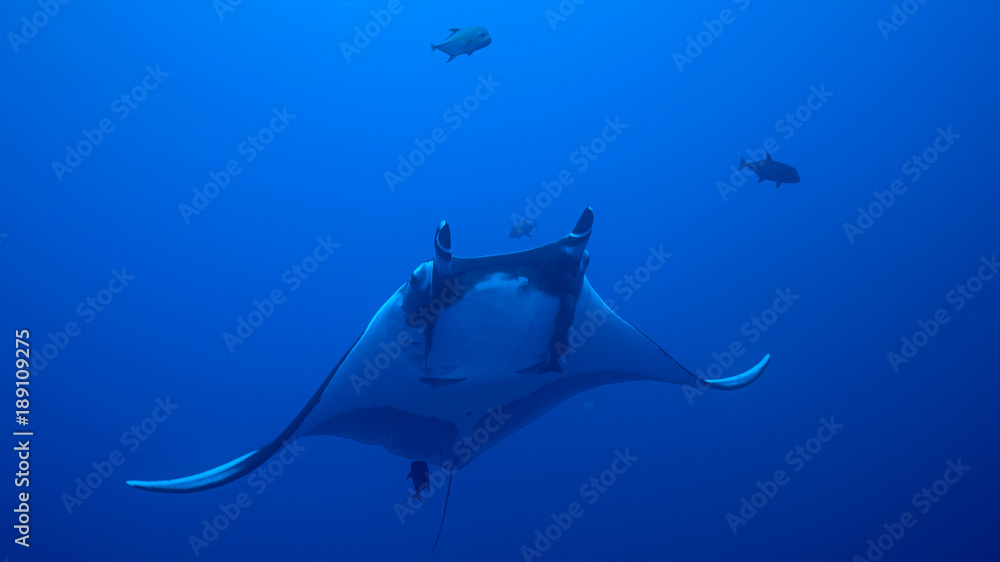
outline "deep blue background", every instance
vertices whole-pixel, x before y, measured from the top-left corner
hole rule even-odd
[[[105,7],[77,0],[66,5],[19,50],[0,44],[2,134],[0,230],[4,334],[30,327],[36,352],[71,320],[83,331],[32,377],[31,550],[13,546],[12,512],[3,517],[10,560],[189,560],[188,537],[243,491],[254,501],[198,558],[208,560],[519,560],[524,546],[625,448],[640,459],[543,554],[543,560],[849,560],[866,548],[957,458],[973,468],[885,554],[885,560],[978,560],[996,557],[998,375],[1000,280],[990,281],[964,309],[955,312],[945,295],[1000,249],[996,163],[998,143],[996,4],[930,0],[885,40],[876,23],[891,16],[892,2],[583,3],[553,30],[546,15],[557,3],[409,2],[350,63],[340,48],[387,2],[246,1],[220,19],[210,1]],[[748,347],[728,374],[748,368],[768,352],[774,360],[762,380],[736,393],[708,392],[689,401],[680,387],[645,382],[602,388],[567,401],[457,474],[441,546],[430,555],[443,497],[439,494],[401,526],[392,505],[405,499],[409,461],[346,439],[313,438],[300,458],[260,496],[243,481],[196,495],[159,495],[128,488],[124,480],[187,475],[217,465],[268,442],[291,420],[380,305],[431,252],[435,224],[449,219],[459,256],[513,252],[563,236],[588,204],[597,213],[588,276],[600,294],[619,299],[613,287],[660,246],[673,255],[619,312],[691,369],[704,369],[736,339]],[[319,235],[342,245],[247,341],[230,354],[221,336],[281,283],[282,272],[310,254]],[[237,146],[284,106],[297,117],[207,208],[186,223],[177,208],[238,154]],[[808,440],[830,416],[845,427],[734,535],[725,519]],[[798,167],[803,183],[780,187],[750,180],[724,201],[717,188],[743,153],[772,137],[781,145],[774,158]],[[565,168],[576,178],[539,218],[535,237],[509,240],[510,218]],[[464,24],[487,26],[494,44],[450,63],[426,45]],[[940,307],[952,320],[896,374],[885,357]],[[449,138],[393,193],[382,175],[440,126]],[[842,228],[898,178],[908,189],[853,245]],[[105,117],[116,129],[60,183],[50,167]],[[61,498],[115,449],[126,461],[70,515]],[[801,298],[754,344],[739,329],[786,287]],[[961,137],[913,183],[900,168],[948,126]],[[170,74],[124,121],[111,110],[111,101],[140,84],[148,64]],[[680,72],[672,57],[726,8],[736,19]],[[180,407],[133,453],[119,439],[167,397]],[[76,313],[121,267],[136,278],[89,324]],[[569,160],[616,116],[629,127],[582,173]],[[490,76],[501,86],[455,131],[442,115]],[[823,85],[834,94],[789,139],[774,127]],[[3,3],[0,31],[17,33],[39,5],[20,0]],[[14,507],[14,457],[2,454],[4,506]],[[4,407],[13,410],[13,358],[9,360]],[[581,416],[581,402],[599,398],[598,410]]]

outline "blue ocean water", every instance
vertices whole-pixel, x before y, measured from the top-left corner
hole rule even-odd
[[[958,1],[612,3],[599,0],[488,3],[357,0],[346,2],[198,0],[159,5],[13,0],[2,5],[2,146],[0,228],[5,343],[30,330],[31,373],[20,387],[13,352],[4,368],[8,428],[1,460],[9,560],[994,560],[997,500],[997,375],[1000,203],[994,171],[998,146],[996,4]],[[440,545],[431,553],[445,500],[438,480],[422,506],[408,501],[410,460],[342,437],[313,437],[269,475],[193,494],[155,494],[128,487],[125,480],[177,477],[204,471],[268,443],[291,421],[384,302],[432,252],[435,226],[449,220],[457,256],[523,251],[566,235],[588,205],[596,213],[587,276],[599,295],[617,300],[619,313],[686,366],[710,377],[735,375],[772,354],[761,380],[733,393],[645,381],[602,387],[568,399],[455,474]],[[462,26],[485,26],[493,44],[452,61],[427,47]],[[802,177],[779,188],[736,165],[765,158],[764,149]],[[527,217],[539,226],[529,237],[510,239],[511,225]]]

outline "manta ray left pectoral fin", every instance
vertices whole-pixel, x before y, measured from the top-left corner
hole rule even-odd
[[[750,384],[760,377],[768,365],[770,360],[770,356],[768,353],[756,366],[740,374],[730,377],[719,379],[702,379],[713,388],[728,390],[733,390],[741,388]]]
[[[603,326],[597,329],[592,337],[576,350],[569,360],[575,364],[582,359],[576,356],[583,354],[587,370],[596,371],[605,370],[631,373],[638,379],[652,380],[702,388],[733,390],[749,385],[760,377],[770,361],[770,355],[766,355],[758,364],[745,372],[731,377],[708,379],[699,376],[685,367],[641,331],[619,317],[600,298],[589,285],[585,288],[590,293],[587,318],[604,318]],[[613,354],[599,355],[588,354],[588,349],[614,350]]]

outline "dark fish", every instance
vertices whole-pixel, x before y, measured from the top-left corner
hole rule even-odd
[[[467,27],[465,28],[453,28],[449,30],[451,33],[443,42],[437,45],[431,44],[432,51],[439,50],[451,56],[446,62],[449,62],[462,54],[470,55],[477,50],[481,49],[491,44],[492,40],[486,29],[482,27]]]
[[[800,180],[797,170],[793,167],[773,160],[769,154],[765,151],[766,159],[747,163],[741,155],[739,169],[742,170],[748,167],[759,176],[758,183],[768,180],[776,182],[776,187],[780,187],[781,183],[798,183]]]
[[[426,462],[418,461],[413,461],[411,464],[411,469],[407,477],[412,479],[415,491],[410,497],[417,499],[422,503],[424,502],[419,492],[430,489],[429,476],[429,468]]]
[[[523,236],[531,236],[530,234],[531,230],[537,228],[535,223],[526,219],[513,226],[509,234],[509,238],[515,238],[519,239]]]

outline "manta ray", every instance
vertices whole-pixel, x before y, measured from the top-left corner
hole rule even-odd
[[[593,211],[587,207],[571,233],[549,244],[522,252],[473,258],[453,257],[450,225],[441,221],[434,236],[434,258],[417,266],[408,280],[385,303],[290,424],[270,443],[211,470],[182,478],[153,481],[129,480],[129,485],[150,491],[180,493],[211,489],[248,475],[289,442],[304,436],[333,435],[382,446],[395,455],[444,467],[453,473],[566,399],[604,384],[647,380],[726,390],[742,388],[757,379],[769,364],[769,354],[747,372],[726,378],[704,380],[692,373],[636,328],[618,316],[593,289],[585,274],[591,258],[586,249],[594,221]]]

